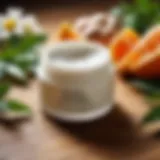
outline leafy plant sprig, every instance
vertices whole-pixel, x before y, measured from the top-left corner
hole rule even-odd
[[[117,6],[112,9],[112,13],[120,18],[123,26],[128,27],[130,27],[136,30],[137,32],[142,33],[143,33],[153,25],[158,24],[160,23],[160,9],[159,11],[160,6],[160,2],[157,0],[134,0],[133,3],[129,3],[125,2],[121,3]]]
[[[135,77],[129,77],[131,78],[126,78],[129,83],[134,87],[140,91],[145,95],[146,99],[151,106],[152,104],[152,107],[146,116],[144,117],[143,122],[144,124],[156,121],[160,121],[160,79],[154,79],[148,80],[142,79]]]
[[[27,35],[20,38],[19,37],[19,42],[15,44],[15,43],[12,39],[12,44],[10,41],[7,45],[7,47],[0,52],[0,79],[1,81],[7,78],[7,79],[10,78],[19,82],[23,82],[27,81],[28,75],[29,74],[33,73],[33,69],[38,59],[36,52],[35,46],[36,46],[44,41],[46,37],[43,35]]]
[[[28,35],[21,37],[15,37],[13,41],[13,37],[7,41],[6,40],[6,45],[4,49],[0,51],[0,117],[7,118],[7,119],[13,117],[15,118],[23,115],[23,117],[31,113],[31,112],[28,106],[16,100],[10,100],[6,99],[6,96],[12,85],[19,84],[26,84],[32,73],[33,76],[35,68],[35,67],[37,63],[38,57],[35,52],[36,52],[35,46],[39,45],[41,43],[46,39],[45,35]]]
[[[37,46],[45,41],[46,37],[37,20],[35,16],[31,15],[21,14],[23,13],[21,9],[13,8],[9,8],[5,14],[0,14],[0,29],[1,27],[0,34],[0,118],[14,118],[23,116],[27,115],[31,113],[28,106],[16,100],[7,99],[6,95],[12,87],[13,85],[18,84],[26,84],[29,79],[31,74],[33,75],[37,64],[38,58],[36,51]]]

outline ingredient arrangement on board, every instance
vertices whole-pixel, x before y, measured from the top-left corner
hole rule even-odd
[[[143,92],[147,99],[151,101],[157,101],[160,97],[160,68],[159,70],[160,64],[160,12],[158,8],[160,5],[159,1],[139,0],[135,0],[132,4],[124,3],[118,5],[110,10],[110,11],[88,15],[78,18],[73,23],[67,22],[60,24],[58,31],[56,32],[55,41],[90,41],[97,42],[107,47],[111,50],[111,56],[114,64],[116,68],[117,74],[121,76],[129,83],[137,89]],[[146,115],[151,118],[144,118],[150,121],[159,120],[160,118],[160,104],[158,103],[154,107],[151,114]]]
[[[30,78],[34,75],[37,62],[38,62],[37,47],[47,38],[44,32],[37,21],[34,15],[28,14],[24,14],[22,9],[18,8],[9,8],[6,13],[0,15],[0,21],[1,28],[0,33],[0,118],[11,121],[16,119],[21,119],[30,117],[31,111],[27,105],[18,100],[12,99],[7,99],[7,94],[14,85],[26,85]]]
[[[112,60],[118,76],[122,76],[127,83],[129,83],[137,89],[143,92],[146,98],[152,101],[157,101],[160,97],[160,40],[160,4],[158,1],[144,0],[134,0],[133,3],[122,3],[110,9],[106,10],[106,12],[100,12],[79,17],[73,22],[66,22],[62,23],[54,34],[55,42],[68,41],[89,41],[99,43],[109,49],[111,54]],[[23,113],[28,113],[29,110],[27,106],[15,100],[7,100],[6,95],[12,85],[19,84],[26,84],[35,71],[39,57],[37,53],[40,45],[45,42],[47,36],[46,35],[33,15],[29,15],[23,14],[21,10],[12,8],[8,10],[6,14],[3,14],[0,18],[0,24],[2,29],[0,31],[0,100],[0,113],[1,117],[11,115],[15,115]],[[154,121],[160,120],[160,103],[157,103],[152,110],[144,119],[146,121]]]

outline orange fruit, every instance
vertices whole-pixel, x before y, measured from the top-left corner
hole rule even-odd
[[[80,40],[81,39],[79,34],[75,31],[71,24],[67,23],[62,23],[59,28],[57,32],[56,39],[58,41],[66,41],[71,40],[75,41],[76,40]]]
[[[160,46],[159,48],[155,50],[152,54],[148,54],[146,55],[141,57],[134,66],[133,65],[131,69],[133,73],[133,74],[139,77],[144,78],[150,79],[151,78],[160,78],[160,69],[159,71],[160,65]]]
[[[160,26],[157,26],[153,28],[147,33],[146,34],[135,46],[122,60],[118,65],[118,70],[121,72],[129,71],[133,64],[133,67],[137,62],[140,57],[147,54],[152,54],[154,50],[158,47],[159,44],[160,46]]]
[[[111,42],[110,46],[112,55],[114,62],[118,63],[123,57],[125,57],[126,53],[127,55],[128,53],[135,45],[138,41],[139,40],[139,36],[134,30],[127,28],[121,31],[115,36],[113,38],[111,41]]]

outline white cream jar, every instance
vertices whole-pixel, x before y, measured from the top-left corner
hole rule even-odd
[[[70,121],[87,121],[95,119],[100,117],[104,115],[109,112],[111,108],[113,103],[114,81],[114,72],[112,62],[111,64],[110,54],[108,50],[100,45],[94,43],[84,42],[63,42],[52,46],[47,46],[43,51],[41,57],[41,61],[40,66],[38,71],[38,75],[40,83],[40,89],[42,105],[43,109],[49,114],[61,120]]]

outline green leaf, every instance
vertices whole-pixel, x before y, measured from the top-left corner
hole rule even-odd
[[[20,36],[13,34],[12,36],[11,34],[8,40],[8,45],[12,46],[16,46],[20,43],[21,39],[21,36]]]
[[[0,99],[2,99],[8,92],[10,88],[10,85],[6,83],[1,83],[0,86]]]
[[[155,106],[144,118],[143,121],[143,123],[148,123],[154,121],[159,121],[160,119],[160,80],[158,79],[154,79],[150,80],[140,79],[135,77],[131,77],[127,79],[130,84],[137,89],[143,92],[145,96],[147,101],[150,105]]]
[[[118,17],[122,15],[124,11],[123,10],[121,6],[117,6],[113,8],[112,8],[111,12],[114,16]]]
[[[130,5],[127,3],[122,2],[119,6],[118,4],[117,6],[112,8],[111,11],[112,14],[119,17],[120,16],[124,16],[125,14],[134,12],[135,8],[134,10],[134,5]]]
[[[43,35],[27,35],[23,37],[21,37],[20,42],[16,45],[8,45],[6,49],[2,51],[1,52],[0,56],[0,60],[3,60],[12,61],[15,56],[22,54],[24,54],[31,50],[37,45],[44,41],[46,37]]]
[[[153,25],[158,24],[160,23],[160,11],[159,14],[158,12],[156,16],[154,16],[153,21]]]
[[[151,25],[152,20],[151,22],[150,17],[151,16],[144,15],[140,13],[137,11],[136,13],[132,12],[134,13],[129,13],[125,16],[124,17],[124,25],[128,27],[130,27],[134,29],[140,33],[144,33],[144,31],[146,31]]]
[[[150,0],[135,0],[135,4],[140,11],[146,13],[150,10],[151,6],[149,5],[151,5]]]
[[[20,66],[23,70],[28,71],[30,70],[28,69],[37,63],[37,59],[38,59],[36,54],[33,52],[31,52],[26,54],[22,54],[20,55],[15,57],[14,60],[13,60],[16,65]]]
[[[143,123],[147,123],[156,121],[160,121],[160,106],[156,106],[150,111],[149,112],[145,117],[144,116]]]
[[[146,0],[136,0],[132,2],[134,3],[128,3],[126,4],[122,3],[116,8],[119,8],[123,13],[122,20],[121,18],[122,25],[131,27],[140,33],[144,33],[147,30],[152,26],[155,24],[159,23],[160,17],[160,12],[159,7],[160,9],[160,4],[158,1]]]
[[[137,89],[138,89],[147,95],[154,97],[152,96],[154,96],[158,97],[156,96],[160,96],[160,80],[158,79],[147,80],[138,78],[136,77],[131,77],[126,79],[131,85]]]
[[[29,107],[26,105],[16,100],[10,100],[6,101],[2,100],[0,102],[0,117],[5,119],[6,120],[13,120],[19,118],[17,119],[21,118],[20,119],[26,118],[31,115],[31,111]]]
[[[7,105],[6,101],[2,100],[0,100],[0,113],[5,113],[7,110]]]
[[[160,105],[160,94],[158,95],[150,95],[152,96],[148,95],[145,97],[147,102],[150,106],[153,106]]]
[[[16,100],[9,100],[7,103],[7,107],[8,111],[13,112],[19,113],[23,113],[30,114],[31,112],[30,108],[26,105]]]
[[[35,52],[35,48],[46,39],[45,35],[39,35],[27,34],[23,36],[18,36],[12,35],[3,45],[1,42],[0,59],[0,81],[1,79],[0,88],[0,99],[4,98],[4,97],[7,93],[9,91],[10,87],[7,83],[2,83],[2,81],[6,80],[10,82],[14,82],[13,80],[27,81],[28,71],[29,73],[32,67],[36,64],[37,60],[37,55],[33,53]],[[32,112],[31,111],[28,106],[18,101],[14,100],[0,100],[0,113],[3,113],[3,117],[10,118],[16,117],[20,115],[20,116],[24,116],[29,114]]]
[[[26,74],[18,65],[8,64],[5,69],[6,75],[10,77],[11,78],[15,79],[16,80],[25,81],[27,77],[26,78]]]
[[[22,37],[12,36],[10,38],[8,43],[8,47],[2,51],[2,52],[0,55],[0,80],[2,80],[6,79],[10,81],[22,82],[26,82],[27,79],[29,74],[33,73],[33,69],[34,67],[37,63],[37,55],[35,54],[37,45],[45,40],[46,37],[43,35],[34,35],[30,34]]]
[[[134,13],[129,13],[131,14],[127,14],[124,18],[124,25],[128,27],[134,28],[138,28],[137,27],[136,21],[138,20],[138,15]]]
[[[2,61],[0,61],[0,80],[4,78],[5,74],[5,71],[6,63]]]

